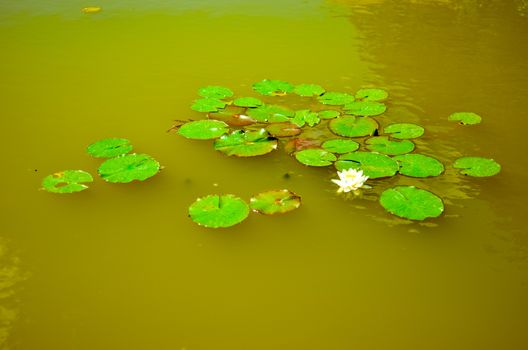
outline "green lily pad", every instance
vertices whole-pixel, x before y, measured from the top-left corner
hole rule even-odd
[[[331,120],[328,125],[330,130],[337,135],[347,137],[357,137],[370,136],[375,133],[379,126],[377,122],[373,119],[368,117],[364,117],[346,116],[347,117],[342,117]]]
[[[277,137],[288,137],[298,135],[302,132],[301,128],[294,124],[286,122],[287,123],[275,123],[270,125],[266,127],[266,129],[272,136]]]
[[[280,106],[272,105],[263,105],[256,108],[247,111],[248,116],[260,122],[267,122],[271,123],[282,122],[286,122],[290,120],[290,117],[293,117],[294,112],[286,108]]]
[[[428,191],[411,186],[395,186],[384,191],[380,197],[380,204],[389,212],[397,216],[413,220],[423,220],[427,218],[432,218],[440,216],[444,210],[444,206],[441,198]]]
[[[286,93],[290,93],[294,90],[294,86],[287,82],[282,81],[278,80],[271,80],[265,79],[261,81],[253,84],[253,89],[258,92],[264,95],[274,96],[277,95],[285,95]]]
[[[456,160],[453,165],[454,168],[461,169],[460,173],[465,175],[477,177],[486,177],[493,176],[499,173],[501,169],[501,165],[492,159],[485,158],[479,157],[463,157]]]
[[[339,111],[331,110],[324,110],[318,112],[318,115],[320,119],[331,119],[336,118],[340,116],[340,112]]]
[[[466,125],[473,125],[481,123],[482,118],[477,114],[476,113],[468,112],[458,112],[450,115],[448,118],[449,121],[457,121],[461,123],[459,124]]]
[[[212,112],[207,115],[209,119],[221,121],[231,126],[246,126],[254,124],[258,121],[245,114],[246,109],[242,107],[229,106],[224,109],[216,112]]]
[[[270,136],[268,132],[264,129],[261,129],[257,131],[249,131],[237,130],[228,135],[224,135],[214,142],[214,146],[215,150],[219,151],[229,156],[248,157],[267,154],[277,148],[277,139]]]
[[[87,147],[87,153],[94,157],[99,158],[110,158],[118,156],[130,152],[133,148],[129,140],[122,138],[107,138],[93,143]]]
[[[186,138],[191,139],[204,140],[209,139],[213,139],[221,136],[229,131],[228,125],[224,122],[216,120],[207,119],[203,120],[200,120],[188,122],[182,125],[178,130],[178,134]]]
[[[279,213],[285,213],[299,208],[301,204],[301,197],[290,191],[285,189],[281,190],[276,190],[264,192],[257,195],[250,199],[250,206],[253,211],[267,215],[271,215]]]
[[[93,178],[92,175],[82,170],[66,170],[50,175],[46,176],[42,181],[42,188],[48,192],[57,193],[70,193],[79,192],[84,190],[88,188],[84,183],[93,182]]]
[[[233,96],[233,91],[228,88],[221,86],[207,86],[199,89],[198,92],[199,95],[206,98],[213,98],[220,99]]]
[[[382,154],[370,152],[353,152],[341,155],[335,164],[336,169],[340,171],[347,169],[363,170],[363,173],[371,179],[387,177],[390,177],[395,175],[399,168],[399,164],[391,158]]]
[[[334,92],[326,92],[318,98],[319,102],[326,105],[344,105],[352,102],[356,99],[351,95],[346,93]]]
[[[364,101],[382,101],[388,98],[388,92],[382,89],[374,88],[365,88],[367,89],[362,89],[358,90],[355,96],[356,99],[360,99]]]
[[[359,143],[355,141],[347,139],[332,139],[326,141],[322,144],[322,148],[330,152],[335,153],[339,153],[339,154],[352,152],[356,151],[359,147]]]
[[[202,98],[194,101],[193,105],[191,106],[191,110],[192,109],[199,112],[214,112],[225,107],[227,103],[218,99],[214,98]]]
[[[359,116],[376,116],[381,114],[386,111],[386,106],[382,103],[370,101],[355,101],[344,105],[344,109],[348,115],[349,114]]]
[[[223,228],[235,225],[241,222],[247,218],[249,214],[249,207],[247,203],[239,197],[229,194],[227,195],[209,195],[198,199],[192,204],[190,206],[188,210],[190,218],[199,225],[210,228]]]
[[[399,155],[409,153],[413,151],[415,147],[414,143],[408,140],[395,141],[391,140],[386,136],[379,136],[377,137],[373,137],[366,140],[367,148],[368,150],[388,155]]]
[[[436,159],[431,157],[420,154],[407,154],[398,156],[392,158],[400,164],[399,173],[403,175],[414,177],[432,177],[440,175],[444,172],[444,167],[442,163]]]
[[[384,133],[389,134],[392,138],[403,139],[411,139],[421,137],[424,133],[424,128],[418,125],[409,123],[395,123],[397,124],[392,124],[384,128]]]
[[[233,101],[234,106],[247,107],[257,107],[263,105],[263,102],[259,99],[252,97],[241,97],[243,98],[238,98]]]
[[[101,164],[98,170],[99,175],[106,181],[112,183],[128,183],[135,180],[143,181],[153,176],[159,172],[160,168],[160,163],[147,154],[129,154],[106,160],[106,161]]]
[[[325,90],[322,86],[314,84],[300,84],[294,87],[294,93],[300,96],[306,96],[304,97],[313,96],[318,96],[324,93],[326,91]]]
[[[314,112],[312,112],[309,110],[301,110],[295,112],[295,115],[291,122],[301,127],[302,127],[306,124],[308,124],[311,128],[320,122],[319,116],[318,118],[318,113]]]
[[[306,149],[295,153],[295,157],[300,163],[311,166],[318,166],[316,167],[328,166],[337,160],[336,156],[334,154],[327,151],[323,149],[315,148],[310,149]]]

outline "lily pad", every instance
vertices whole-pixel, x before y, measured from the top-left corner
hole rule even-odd
[[[296,111],[294,118],[292,119],[292,123],[296,124],[297,126],[302,127],[307,124],[311,127],[312,127],[319,123],[320,121],[319,116],[318,118],[318,113],[314,112],[312,112],[309,110],[299,110],[301,111]]]
[[[355,96],[356,99],[360,99],[364,101],[382,101],[388,98],[388,92],[382,89],[374,88],[365,88],[367,89],[362,89],[358,90]]]
[[[389,212],[397,216],[413,220],[423,220],[427,218],[432,218],[440,216],[444,210],[443,200],[431,192],[411,186],[395,186],[384,191],[380,197],[380,204]]]
[[[199,112],[214,112],[225,107],[227,103],[218,99],[214,98],[202,98],[194,101],[193,105],[191,106],[191,110],[192,109]]]
[[[453,165],[454,168],[461,169],[460,173],[465,175],[477,177],[486,177],[493,176],[499,173],[501,169],[501,166],[495,160],[486,158],[478,157],[463,157],[456,160]]]
[[[237,130],[228,135],[224,135],[214,142],[214,148],[219,151],[229,156],[248,157],[267,154],[277,148],[277,139],[270,136],[268,132],[264,129],[261,129],[257,131],[249,131]]]
[[[339,154],[352,152],[356,151],[359,147],[359,143],[355,141],[347,139],[332,139],[326,141],[322,144],[322,148],[330,152],[335,153],[339,153]]]
[[[319,102],[326,105],[344,105],[352,102],[356,99],[351,95],[346,93],[334,92],[326,92],[318,98]]]
[[[130,152],[133,148],[129,140],[122,138],[108,138],[106,139],[100,140],[92,144],[87,147],[87,153],[94,157],[99,158],[110,158],[118,156]]]
[[[99,175],[106,181],[112,183],[128,183],[135,180],[143,181],[153,176],[159,172],[160,168],[160,163],[147,154],[129,154],[106,160],[105,162],[101,164],[98,170]]]
[[[347,169],[352,169],[363,170],[363,173],[371,179],[387,177],[390,177],[395,175],[399,168],[399,164],[391,158],[383,154],[371,152],[353,152],[341,155],[335,164],[336,169],[340,171]]]
[[[375,133],[379,126],[377,122],[373,119],[368,117],[363,117],[347,116],[334,119],[329,122],[329,127],[331,131],[337,135],[347,137],[357,137],[370,136]]]
[[[247,111],[248,116],[260,122],[267,122],[271,123],[282,122],[286,122],[290,120],[290,117],[293,117],[294,112],[286,108],[280,106],[272,105],[263,105],[256,108]]]
[[[301,197],[290,191],[285,189],[281,190],[276,190],[264,192],[257,195],[250,199],[250,206],[253,211],[267,215],[271,215],[281,213],[285,213],[299,208],[301,204]]]
[[[229,106],[224,109],[216,112],[212,112],[207,115],[209,119],[222,121],[231,126],[246,126],[254,124],[258,121],[245,114],[246,109],[242,107]]]
[[[277,137],[287,137],[299,135],[302,131],[297,125],[290,123],[276,123],[269,125],[266,129],[272,136]]]
[[[42,188],[48,192],[57,193],[70,193],[79,192],[84,190],[88,188],[84,183],[93,182],[93,178],[92,175],[82,170],[66,170],[50,175],[46,176],[42,181]]]
[[[359,116],[376,116],[381,114],[386,111],[386,106],[382,103],[370,101],[355,101],[344,105],[344,109],[348,115],[349,114]]]
[[[389,134],[392,138],[403,139],[411,139],[421,137],[424,133],[424,128],[418,125],[409,123],[395,123],[397,124],[392,124],[384,128],[384,133]]]
[[[436,159],[431,157],[420,154],[407,154],[398,156],[392,158],[400,164],[399,173],[403,175],[414,177],[432,177],[440,175],[444,172],[444,167],[442,163]]]
[[[477,114],[476,113],[468,112],[458,112],[450,115],[448,118],[449,121],[457,121],[461,123],[459,124],[466,125],[473,125],[481,123],[482,118]]]
[[[207,86],[199,89],[198,92],[199,95],[206,98],[215,98],[220,99],[233,96],[233,91],[226,87],[220,86]]]
[[[302,96],[308,97],[309,96],[318,96],[324,93],[326,91],[325,90],[322,86],[314,84],[300,84],[296,86],[295,85],[294,91],[297,95]]]
[[[186,138],[191,139],[204,140],[217,138],[229,131],[228,125],[224,122],[216,120],[207,119],[203,120],[192,121],[184,124],[178,129],[178,134]]]
[[[399,155],[409,153],[413,151],[415,147],[414,143],[408,140],[395,141],[391,140],[386,136],[379,136],[377,137],[373,137],[366,140],[366,148],[372,151],[388,155]]]
[[[284,146],[284,150],[289,154],[307,149],[314,148],[319,148],[322,142],[318,139],[305,138],[301,137],[296,137],[298,138],[293,138],[288,141]]]
[[[263,102],[259,99],[252,97],[241,97],[243,98],[238,98],[233,101],[234,106],[247,107],[257,107],[263,105]]]
[[[318,166],[316,167],[328,166],[337,160],[336,156],[334,154],[323,149],[315,148],[310,149],[306,149],[295,153],[295,158],[301,163],[310,166]]]
[[[249,214],[249,205],[243,200],[236,196],[228,194],[229,195],[209,195],[198,199],[192,204],[190,206],[188,210],[190,218],[199,225],[210,228],[223,228],[235,225],[246,219]]]
[[[318,112],[318,115],[320,119],[331,119],[336,118],[340,116],[340,112],[339,111],[331,110],[324,110]]]
[[[294,86],[287,82],[282,81],[278,80],[271,80],[265,79],[261,81],[253,84],[253,89],[258,92],[264,95],[274,96],[277,95],[285,95],[286,93],[290,93],[294,90]]]

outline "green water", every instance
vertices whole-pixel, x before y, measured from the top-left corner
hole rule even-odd
[[[523,0],[408,1],[358,0],[204,1],[70,1],[0,0],[0,106],[3,156],[0,246],[0,344],[2,349],[41,350],[113,350],[428,349],[525,349],[528,345],[528,231],[526,227],[527,170],[526,144],[528,80],[528,4]],[[226,85],[241,95],[254,96],[250,84],[265,78],[322,84],[327,90],[351,92],[370,84],[390,91],[389,110],[379,122],[415,122],[425,126],[427,132],[417,143],[417,149],[449,164],[460,155],[492,156],[504,169],[497,177],[482,179],[459,177],[448,167],[446,176],[421,180],[398,178],[377,181],[378,190],[397,184],[417,184],[442,196],[447,206],[443,217],[422,224],[405,222],[386,213],[377,202],[377,194],[365,194],[363,199],[346,200],[336,195],[332,169],[305,168],[281,150],[267,156],[248,159],[231,159],[213,150],[209,142],[190,141],[166,132],[173,120],[201,117],[188,109],[199,87],[211,84]],[[38,191],[42,177],[60,170],[80,168],[95,174],[99,162],[84,154],[85,146],[102,137],[129,137],[137,151],[153,154],[165,167],[161,174],[143,183],[112,185],[97,179],[87,192],[61,196]],[[254,215],[233,229],[216,231],[198,227],[186,216],[188,204],[207,193],[232,193],[246,198],[263,190],[286,187],[303,196],[303,207],[289,214],[270,218]],[[482,125],[463,128],[446,120],[453,111],[473,111],[484,117]],[[100,14],[84,15],[80,8],[96,5],[104,7]]]

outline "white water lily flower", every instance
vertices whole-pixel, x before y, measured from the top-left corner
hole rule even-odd
[[[347,169],[337,173],[340,178],[330,180],[339,186],[338,193],[354,191],[362,187],[368,178],[369,177],[364,175],[362,170],[351,169]]]

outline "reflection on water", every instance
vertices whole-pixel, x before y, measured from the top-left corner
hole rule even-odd
[[[20,270],[18,258],[10,251],[7,243],[2,239],[0,239],[0,349],[5,350],[11,349],[7,344],[7,343],[12,326],[18,315],[18,308],[15,295],[15,287],[23,278]]]

